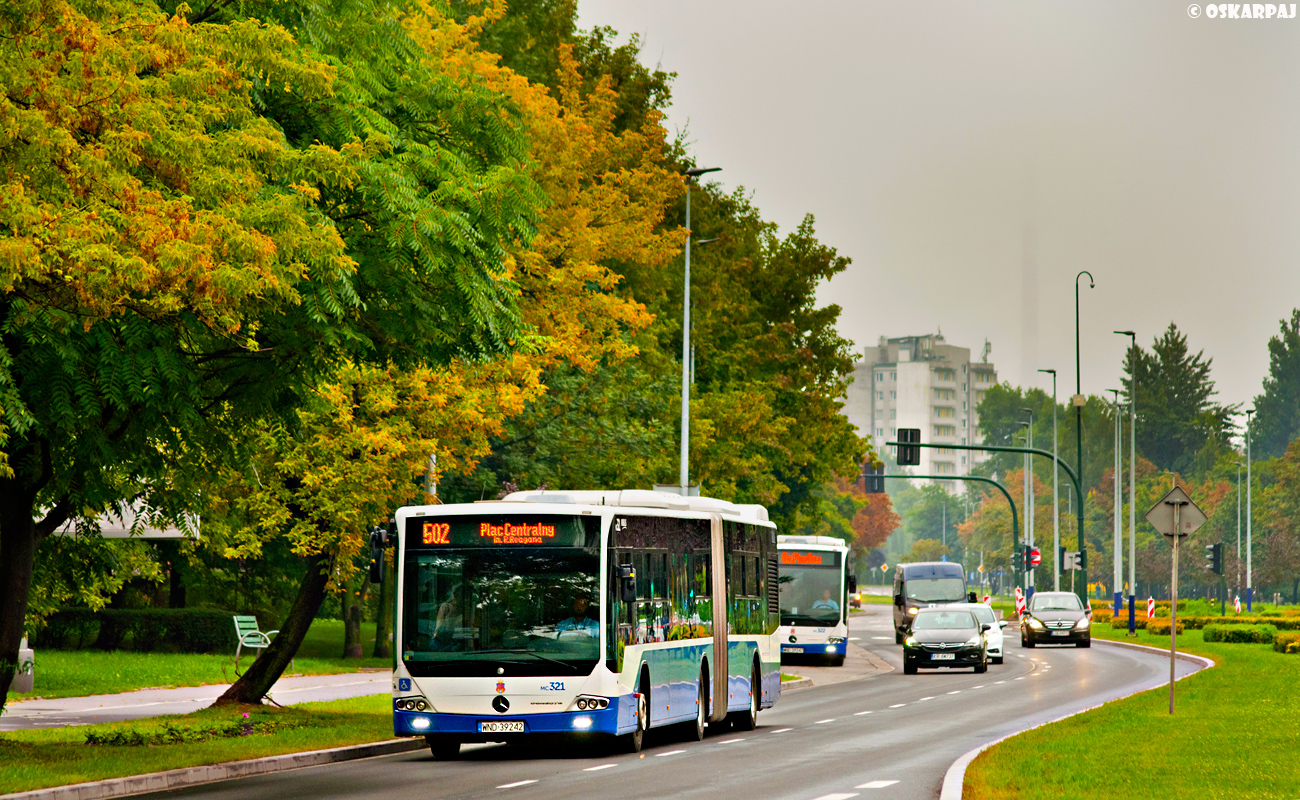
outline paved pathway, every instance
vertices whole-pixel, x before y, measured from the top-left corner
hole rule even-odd
[[[0,731],[81,725],[174,714],[183,714],[208,706],[228,688],[229,684],[169,689],[149,689],[118,694],[52,699],[36,699],[8,704],[0,721]],[[391,671],[377,670],[342,674],[280,678],[268,696],[281,705],[390,693],[392,684]]]

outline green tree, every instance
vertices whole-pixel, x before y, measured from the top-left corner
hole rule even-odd
[[[1253,455],[1259,458],[1276,458],[1286,452],[1289,446],[1300,434],[1300,309],[1294,309],[1289,320],[1285,319],[1280,322],[1278,335],[1270,338],[1268,346],[1270,360],[1269,375],[1264,381],[1263,393],[1254,399],[1255,414],[1250,431]]]
[[[1202,449],[1225,441],[1232,430],[1231,418],[1239,407],[1216,404],[1211,399],[1216,393],[1210,374],[1212,359],[1205,359],[1202,351],[1191,354],[1185,337],[1172,322],[1166,331],[1156,339],[1150,352],[1134,346],[1127,354],[1123,387],[1127,397],[1132,397],[1135,378],[1138,423],[1137,450],[1160,468],[1189,473],[1195,465]]]
[[[920,539],[911,547],[904,560],[908,562],[920,562],[939,561],[949,554],[950,550],[937,539]]]

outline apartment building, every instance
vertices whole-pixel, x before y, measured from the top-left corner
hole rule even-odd
[[[997,382],[996,369],[987,361],[991,348],[986,340],[979,362],[971,360],[971,349],[948,344],[940,333],[894,338],[881,337],[877,345],[863,349],[863,360],[855,364],[854,379],[848,390],[844,412],[862,435],[870,435],[884,455],[883,442],[895,440],[899,428],[920,428],[923,443],[982,444],[976,408],[986,390]],[[973,466],[987,459],[989,454],[946,448],[921,448],[921,464],[911,470],[916,475],[967,475]],[[951,491],[964,491],[964,480],[945,485]],[[890,465],[893,472],[893,448],[888,448]]]

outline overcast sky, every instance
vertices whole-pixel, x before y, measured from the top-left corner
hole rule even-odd
[[[1059,369],[1061,398],[1074,391],[1074,276],[1084,268],[1096,276],[1096,289],[1081,291],[1083,392],[1117,388],[1125,340],[1110,331],[1132,327],[1145,347],[1173,320],[1211,358],[1222,402],[1250,402],[1267,372],[1267,340],[1300,301],[1300,19],[1191,19],[1186,2],[935,2],[699,0],[580,0],[580,23],[642,34],[644,62],[677,72],[669,126],[687,132],[700,165],[725,168],[714,176],[727,188],[748,187],[765,216],[789,231],[807,212],[816,215],[819,237],[855,262],[819,294],[844,308],[839,329],[858,344],[941,329],[949,342],[979,351],[987,338],[1002,380],[1051,388],[1036,368]]]

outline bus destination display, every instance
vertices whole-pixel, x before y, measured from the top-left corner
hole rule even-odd
[[[787,565],[837,567],[839,560],[839,553],[831,551],[810,551],[780,550],[780,563]]]
[[[567,517],[464,517],[438,519],[410,518],[406,522],[407,546],[422,548],[516,546],[585,546],[589,544],[588,521]]]

